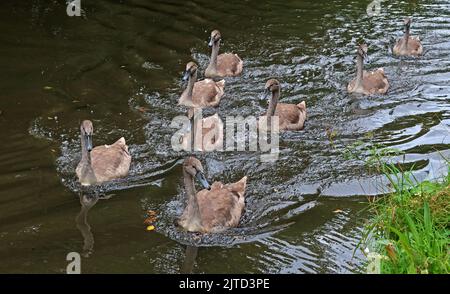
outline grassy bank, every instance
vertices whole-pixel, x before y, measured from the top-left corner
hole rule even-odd
[[[365,251],[371,261],[368,267],[368,272],[391,273],[450,273],[450,248],[449,244],[450,232],[449,224],[450,212],[450,173],[440,181],[434,182],[417,182],[411,172],[402,171],[396,164],[387,164],[381,161],[381,156],[375,153],[375,163],[380,172],[387,177],[394,191],[383,197],[377,198],[371,202],[370,207],[373,217],[366,226],[364,237],[360,245]]]

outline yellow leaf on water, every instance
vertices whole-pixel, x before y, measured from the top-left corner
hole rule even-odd
[[[46,86],[45,85],[44,90],[51,90],[54,88],[50,86]]]
[[[339,209],[335,209],[337,210],[333,211],[333,213],[343,213],[343,211]]]
[[[152,231],[156,228],[152,225],[149,226],[145,229],[148,231]]]

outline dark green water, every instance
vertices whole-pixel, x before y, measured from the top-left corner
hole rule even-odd
[[[419,178],[435,178],[446,172],[440,153],[448,157],[450,114],[450,3],[446,1],[382,1],[381,15],[370,18],[366,13],[367,1],[334,0],[320,1],[230,1],[128,1],[82,0],[83,17],[66,16],[66,1],[3,1],[0,7],[0,123],[2,138],[0,146],[0,273],[65,273],[67,252],[82,252],[84,241],[93,248],[91,254],[82,259],[82,273],[178,273],[183,266],[186,247],[193,239],[173,227],[173,221],[182,211],[181,163],[186,154],[172,151],[169,140],[175,130],[169,127],[172,118],[185,113],[185,109],[176,105],[181,89],[181,74],[187,61],[196,60],[204,69],[209,61],[208,37],[211,29],[220,28],[224,41],[222,50],[238,53],[245,62],[243,77],[227,79],[226,93],[218,110],[219,115],[260,115],[266,105],[258,100],[267,78],[276,77],[282,82],[282,102],[297,103],[305,99],[310,109],[305,131],[282,134],[280,159],[275,163],[260,163],[258,152],[199,154],[210,179],[230,182],[248,174],[247,209],[239,229],[204,238],[193,268],[194,273],[336,273],[359,272],[363,254],[353,251],[359,239],[366,214],[360,212],[366,205],[365,195],[377,194],[377,178],[367,175],[363,161],[344,159],[344,147],[362,139],[367,144],[380,143],[406,151],[405,161],[418,163],[416,173]],[[94,141],[98,145],[112,142],[124,135],[134,157],[129,178],[102,188],[99,194],[113,196],[81,209],[74,169],[80,157],[78,137],[79,121],[92,118],[96,131]],[[391,84],[389,95],[358,99],[346,94],[345,86],[354,74],[355,43],[364,39],[369,45],[370,69],[384,67]],[[423,39],[425,55],[417,59],[399,59],[392,56],[389,49],[402,32],[402,21],[405,16],[413,16],[412,32]],[[143,223],[148,209],[158,211],[159,219],[154,232],[147,232]],[[334,145],[327,138],[326,129],[336,131]]]

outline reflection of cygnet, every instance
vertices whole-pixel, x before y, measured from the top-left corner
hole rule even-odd
[[[94,243],[94,238],[92,233],[91,228],[87,221],[88,212],[97,202],[99,198],[96,196],[80,195],[80,199],[81,209],[75,220],[76,220],[76,226],[80,231],[84,239],[83,251],[82,254],[85,257],[89,257],[93,251]]]
[[[185,254],[185,257],[183,265],[180,271],[181,274],[192,274],[194,266],[198,251],[198,247],[192,246],[187,246]]]

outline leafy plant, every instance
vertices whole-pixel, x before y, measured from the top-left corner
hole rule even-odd
[[[376,146],[368,149],[370,154],[367,164],[370,170],[380,173],[387,179],[392,189],[386,196],[377,198],[371,202],[369,208],[372,213],[373,217],[366,225],[362,240],[358,245],[359,248],[370,248],[383,257],[379,259],[381,273],[450,273],[449,225],[450,209],[450,168],[447,177],[440,182],[419,182],[413,175],[414,164],[407,170],[403,170],[402,166],[389,161],[392,156],[402,156],[398,150],[387,149]]]

